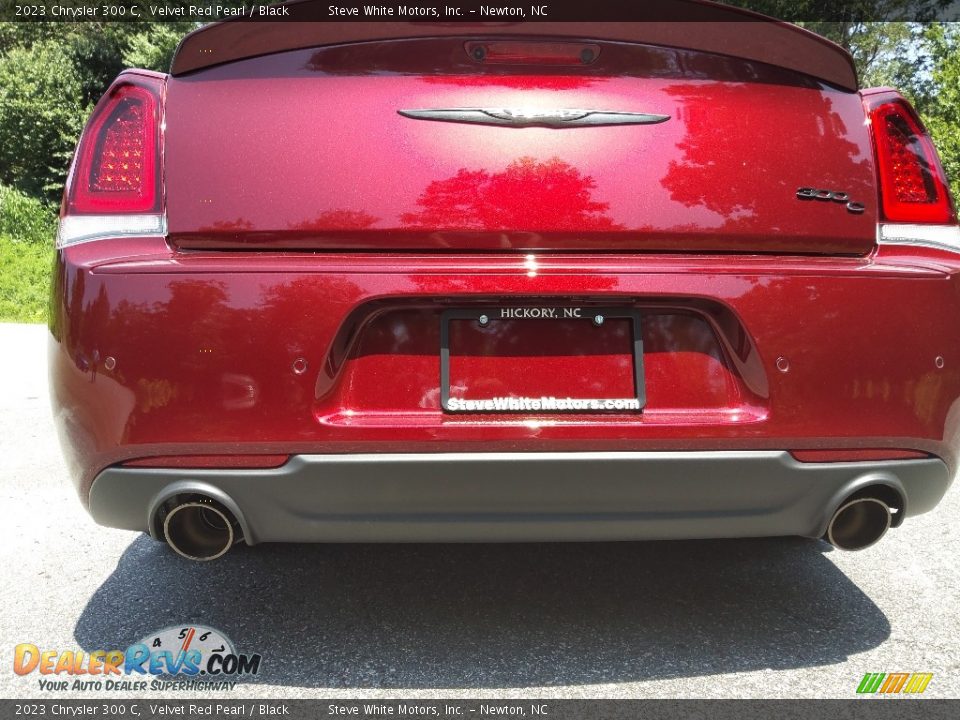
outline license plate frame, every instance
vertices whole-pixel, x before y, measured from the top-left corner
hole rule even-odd
[[[440,343],[440,390],[441,410],[451,414],[478,413],[515,414],[529,411],[513,409],[449,410],[450,392],[450,321],[472,320],[482,324],[481,319],[485,316],[488,322],[531,319],[544,320],[577,320],[587,323],[596,324],[595,318],[599,316],[605,319],[627,319],[631,321],[631,345],[633,360],[633,379],[636,399],[640,406],[636,409],[552,409],[548,412],[601,414],[620,413],[642,413],[646,405],[646,391],[641,328],[641,313],[636,308],[626,307],[556,306],[504,306],[500,305],[471,308],[450,308],[441,312]]]

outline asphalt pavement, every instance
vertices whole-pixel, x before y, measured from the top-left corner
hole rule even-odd
[[[242,652],[262,654],[262,671],[245,686],[219,697],[550,698],[776,697],[851,698],[865,672],[933,672],[925,697],[960,697],[960,490],[953,488],[936,511],[908,521],[879,544],[860,553],[841,553],[820,542],[798,538],[638,543],[496,545],[267,545],[239,548],[214,563],[190,563],[144,535],[96,526],[83,510],[68,479],[53,426],[46,383],[47,329],[42,326],[0,325],[0,697],[88,697],[87,692],[41,692],[37,673],[21,677],[12,672],[14,646],[22,642],[60,651],[123,648],[156,629],[196,622],[222,630]],[[156,693],[116,693],[117,697],[164,696]],[[182,700],[191,694],[172,690],[164,695]]]

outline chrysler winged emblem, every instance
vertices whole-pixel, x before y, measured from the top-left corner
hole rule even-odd
[[[530,110],[519,108],[450,108],[446,109],[409,109],[397,110],[400,115],[414,119],[502,126],[521,128],[530,127],[565,128],[596,126],[647,124],[656,124],[670,119],[669,115],[629,112],[580,109]]]

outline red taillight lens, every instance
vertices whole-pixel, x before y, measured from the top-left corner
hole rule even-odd
[[[945,223],[954,219],[954,211],[945,175],[932,142],[913,110],[904,99],[892,99],[888,97],[873,104],[869,111],[878,167],[883,217],[887,221],[917,223]]]
[[[152,170],[152,160],[149,149],[149,138],[145,132],[145,111],[143,102],[125,97],[110,125],[105,129],[91,170],[89,186],[91,193],[137,193],[140,197],[145,194],[147,174]]]
[[[89,213],[105,214],[157,212],[161,210],[159,149],[160,135],[160,88],[147,81],[121,76],[97,107],[85,131],[79,147],[73,173],[68,184],[66,214]]]

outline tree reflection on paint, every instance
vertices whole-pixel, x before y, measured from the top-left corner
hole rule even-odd
[[[594,201],[591,196],[596,186],[594,179],[557,157],[539,161],[531,157],[520,157],[498,173],[462,168],[451,178],[431,182],[415,203],[421,210],[402,214],[400,218],[404,226],[418,228],[472,230],[558,230],[591,231],[621,229],[606,215],[610,203]]]
[[[815,165],[817,187],[840,188],[855,198],[867,198],[872,192],[867,173],[850,171],[869,163],[858,145],[850,139],[851,134],[827,93],[812,95],[805,100],[809,109],[798,113],[795,106],[777,101],[773,90],[763,94],[750,84],[704,83],[669,86],[664,92],[677,99],[684,108],[685,135],[677,145],[677,158],[670,161],[667,173],[660,181],[672,199],[689,207],[702,206],[725,217],[729,229],[770,231],[771,215],[779,215],[779,207],[769,208],[772,196],[792,200],[797,188],[781,161],[792,157],[849,158],[850,162],[819,163]],[[758,153],[757,148],[767,148],[767,154]],[[744,111],[757,106],[760,112]]]
[[[347,230],[362,230],[370,228],[378,222],[379,218],[363,210],[334,209],[325,211],[310,219],[290,224],[290,228],[295,230],[314,231]]]

